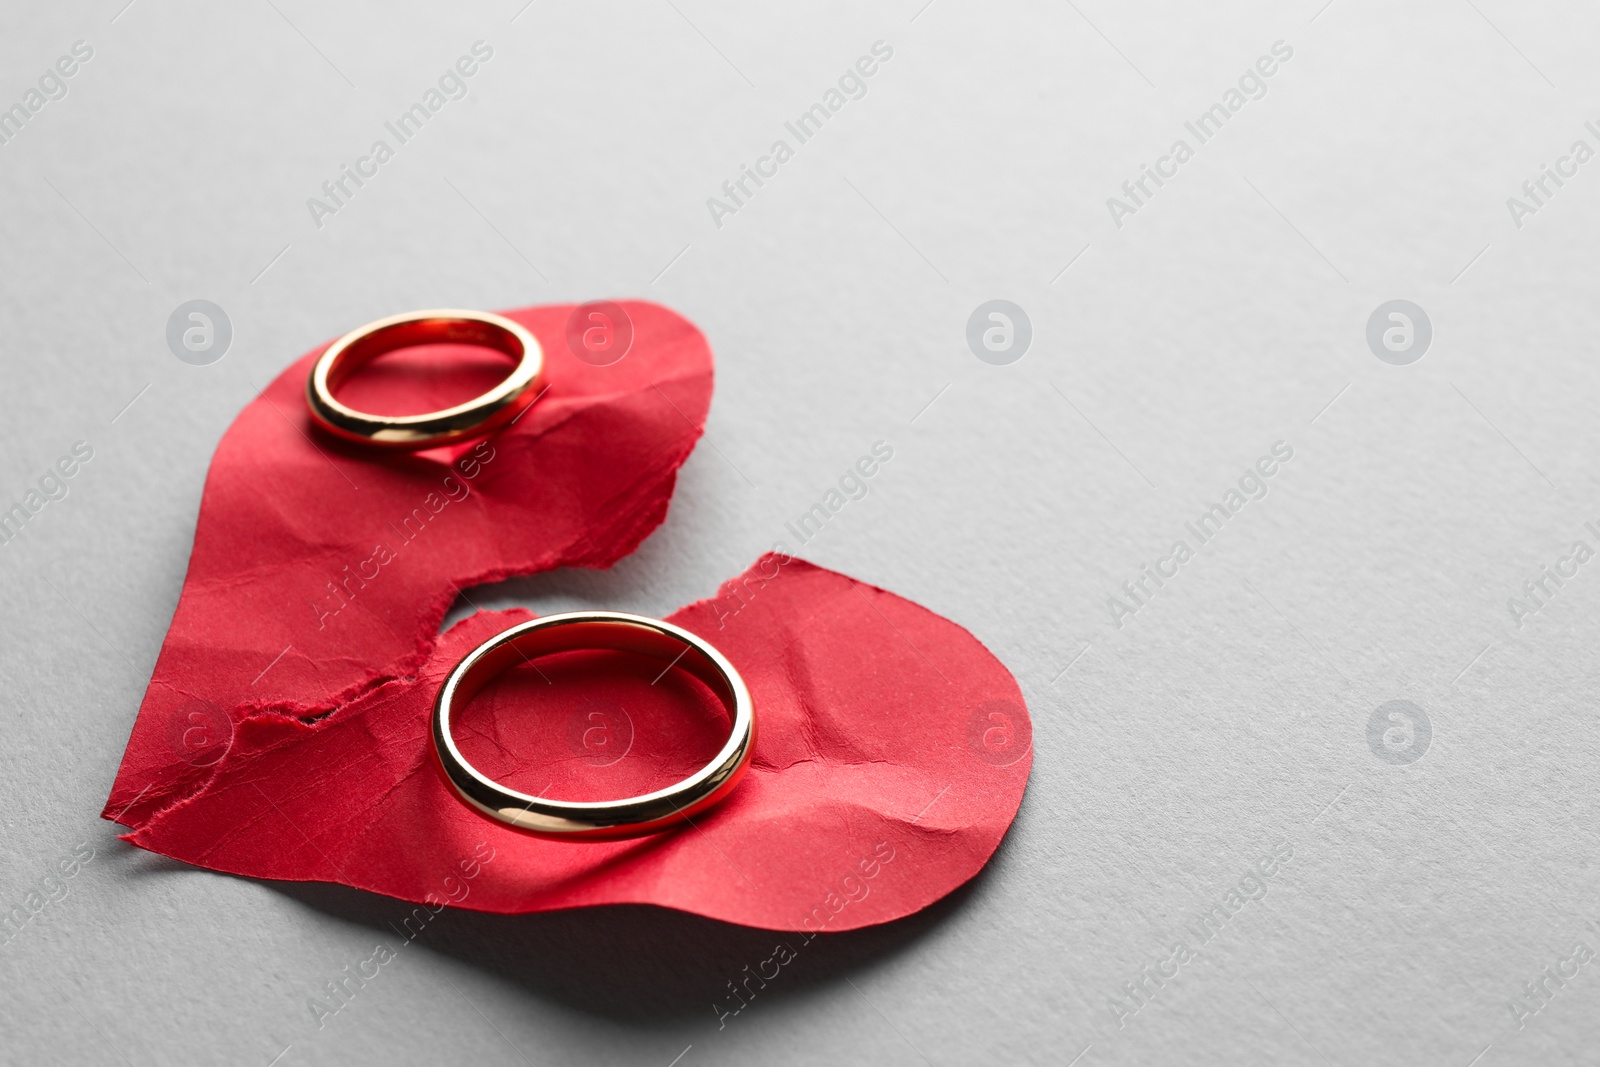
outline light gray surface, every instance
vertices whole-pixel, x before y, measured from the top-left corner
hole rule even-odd
[[[79,841],[95,858],[0,953],[0,1059],[17,1063],[461,1064],[1008,1063],[1546,1064],[1592,1062],[1600,960],[1581,966],[1522,1027],[1507,1002],[1596,933],[1594,686],[1600,563],[1590,563],[1518,627],[1506,602],[1597,522],[1594,243],[1600,216],[1600,161],[1587,164],[1518,228],[1505,201],[1600,119],[1594,13],[1489,0],[1124,5],[838,4],[772,11],[694,0],[624,4],[323,5],[109,0],[10,10],[0,40],[0,101],[10,103],[80,38],[95,55],[0,153],[0,496],[7,507],[80,438],[96,456],[1,554],[5,907],[20,903]],[[498,306],[646,295],[701,325],[719,360],[709,436],[686,465],[666,526],[610,574],[557,575],[493,593],[491,601],[667,612],[743,568],[880,436],[897,458],[802,554],[914,599],[968,627],[1016,672],[1034,714],[1035,772],[1014,829],[983,876],[927,913],[878,931],[826,939],[722,1030],[710,1006],[771,936],[640,909],[511,920],[449,914],[319,1031],[305,1001],[382,938],[395,902],[340,889],[278,886],[197,871],[123,846],[97,817],[178,594],[210,451],[237,410],[288,360],[353,325],[412,306]],[[455,101],[320,230],[304,203],[479,38],[495,55]],[[1295,456],[1136,616],[1115,627],[1106,601],[1280,439]],[[705,202],[880,39],[894,57],[743,209],[716,227]],[[1158,156],[1279,39],[1293,59],[1119,229],[1105,201]],[[1294,856],[1145,1007],[1121,1020],[1109,1004],[1280,841]],[[195,297],[216,301],[234,325],[231,351],[209,367],[180,363],[164,342],[168,313]],[[1027,309],[1033,346],[1011,366],[982,363],[966,347],[968,314],[997,297]],[[1392,298],[1424,307],[1435,334],[1421,361],[1394,367],[1367,349],[1367,316]],[[1396,764],[1369,747],[1369,717],[1391,699],[1421,707],[1433,732],[1422,758]]]

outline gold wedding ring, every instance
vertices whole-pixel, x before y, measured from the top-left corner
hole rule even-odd
[[[565,840],[627,838],[655,833],[689,819],[725,798],[736,786],[749,765],[755,737],[753,704],[743,680],[729,661],[711,645],[693,633],[666,622],[621,612],[585,611],[548,615],[507,629],[475,648],[451,671],[436,699],[432,722],[435,751],[448,781],[466,803],[490,818],[536,836]],[[465,704],[492,678],[511,667],[543,655],[582,649],[612,649],[640,654],[683,669],[707,685],[723,703],[732,721],[731,735],[713,759],[699,771],[680,782],[648,794],[602,802],[566,802],[528,795],[507,788],[483,775],[462,756],[451,733],[452,713]]]
[[[505,317],[485,312],[454,309],[437,309],[411,312],[379,319],[346,334],[328,347],[316,362],[307,381],[306,398],[313,417],[322,427],[341,438],[386,448],[420,450],[488,434],[514,420],[536,399],[543,368],[542,350],[536,338],[523,326]],[[516,357],[519,363],[508,377],[483,395],[454,407],[416,415],[382,416],[357,411],[335,399],[333,392],[352,372],[376,357],[399,348],[426,344],[460,344],[488,347]]]

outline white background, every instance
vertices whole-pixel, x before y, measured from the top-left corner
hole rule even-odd
[[[0,1060],[19,1063],[470,1064],[1009,1063],[1554,1064],[1592,1061],[1600,960],[1581,967],[1521,1029],[1506,1002],[1596,934],[1595,711],[1600,563],[1591,563],[1518,627],[1506,603],[1598,521],[1593,239],[1600,219],[1600,162],[1589,163],[1518,229],[1505,202],[1600,118],[1593,12],[1491,1],[1006,5],[944,0],[766,9],[704,1],[364,6],[108,0],[8,11],[0,39],[0,103],[13,103],[78,39],[95,55],[0,154],[0,504],[8,506],[78,439],[96,456],[0,555],[2,905],[15,907],[79,841],[96,857],[0,954]],[[320,1030],[305,1001],[386,937],[398,903],[336,887],[274,885],[199,871],[122,845],[98,816],[176,601],[209,455],[236,412],[292,358],[366,320],[419,306],[507,307],[628,295],[668,303],[705,330],[719,372],[708,436],[685,466],[666,526],[609,574],[559,574],[491,591],[490,602],[668,612],[744,568],[879,438],[896,457],[801,555],[914,599],[968,627],[1016,673],[1034,714],[1034,775],[1011,835],[975,882],[921,915],[877,930],[822,939],[722,1030],[711,1006],[773,936],[643,908],[511,919],[447,913]],[[479,38],[494,58],[345,208],[316,228],[304,203]],[[1280,439],[1295,457],[1135,618],[1115,627],[1106,601]],[[734,216],[714,225],[705,202],[880,39],[894,58]],[[1280,39],[1294,50],[1255,99],[1119,229],[1105,204]],[[1278,842],[1294,857],[1139,1013],[1119,1018],[1109,1003]],[[190,367],[166,348],[167,315],[193,297],[225,308],[235,340],[219,363]],[[1026,308],[1035,337],[1020,362],[990,367],[967,350],[967,315],[994,297]],[[1425,308],[1435,337],[1419,363],[1391,367],[1366,347],[1368,314],[1395,297]],[[1424,709],[1433,740],[1414,763],[1380,761],[1366,737],[1373,709],[1400,698]]]

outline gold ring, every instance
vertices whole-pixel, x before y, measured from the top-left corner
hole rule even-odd
[[[507,629],[473,649],[450,673],[436,698],[432,722],[434,748],[447,780],[466,803],[490,818],[536,836],[565,840],[637,837],[658,832],[690,818],[723,800],[736,786],[749,765],[755,737],[753,704],[743,680],[727,658],[697,635],[664,621],[620,612],[584,611],[545,616]],[[464,759],[451,734],[452,709],[469,701],[491,678],[511,667],[545,654],[594,648],[629,651],[681,667],[704,683],[718,696],[730,714],[732,729],[728,739],[710,763],[683,781],[651,793],[601,803],[556,801],[513,791],[491,780]]]
[[[307,378],[306,397],[312,416],[323,428],[342,438],[387,448],[415,450],[438,446],[489,433],[513,420],[535,400],[543,369],[542,350],[536,338],[523,326],[503,316],[471,310],[436,309],[405,313],[377,320],[344,335],[325,350]],[[336,400],[332,391],[360,366],[387,352],[416,345],[453,343],[489,347],[519,358],[513,373],[486,394],[454,407],[416,415],[380,416],[358,411]]]

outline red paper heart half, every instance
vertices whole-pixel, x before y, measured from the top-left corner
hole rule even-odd
[[[703,335],[684,318],[655,304],[631,302],[601,305],[609,332],[569,305],[504,312],[539,338],[545,358],[545,392],[518,421],[489,440],[413,454],[386,452],[336,440],[313,426],[304,397],[306,375],[325,344],[291,365],[239,414],[216,448],[205,486],[186,580],[103,815],[133,828],[225,772],[232,746],[258,729],[261,715],[281,730],[290,719],[308,722],[416,673],[434,651],[439,623],[462,587],[565,566],[604,567],[627,554],[664,519],[677,471],[701,434],[712,391],[712,357]],[[441,409],[486,389],[511,369],[497,352],[430,346],[390,354],[349,380],[339,396],[361,410],[392,415]],[[296,782],[321,772],[311,763]]]
[[[454,795],[438,768],[429,731],[432,703],[446,674],[473,646],[530,615],[521,610],[475,613],[442,636],[414,679],[387,680],[312,722],[290,711],[260,711],[243,718],[191,793],[143,821],[128,839],[142,847],[201,866],[260,878],[338,882],[435,908],[449,905],[512,914],[623,902],[655,904],[743,925],[805,933],[841,931],[890,921],[925,907],[973,877],[994,852],[1020,805],[1031,762],[1031,725],[1017,684],[1005,667],[963,628],[900,597],[790,557],[768,555],[717,594],[669,617],[719,648],[743,675],[756,706],[757,737],[751,769],[730,797],[689,825],[648,838],[616,842],[561,842],[528,837],[478,815]],[[727,733],[727,714],[697,681],[620,652],[573,652],[538,660],[491,681],[462,711],[456,735],[466,757],[487,774],[526,792],[570,800],[636,795],[683,777],[707,760]]]

